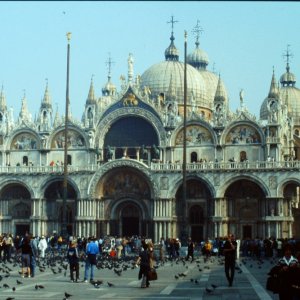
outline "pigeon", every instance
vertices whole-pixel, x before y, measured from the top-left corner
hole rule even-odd
[[[8,297],[8,298],[5,299],[7,300],[14,300],[16,298],[12,297]]]
[[[12,291],[15,292],[16,290],[15,286],[14,288],[13,286]]]
[[[17,284],[22,284],[24,283],[18,280],[16,280]]]
[[[214,288],[212,289],[216,289],[218,286],[214,284],[212,284],[210,285]]]
[[[175,277],[174,275],[175,279],[179,279],[179,276],[175,275]]]
[[[113,283],[107,282],[107,283],[109,287],[113,287],[115,285]]]
[[[3,284],[4,289],[5,288],[9,288],[9,285],[5,283],[6,284]]]
[[[67,299],[71,297],[72,295],[67,293],[66,291],[65,294],[65,298]]]
[[[208,293],[212,293],[214,291],[208,288],[206,288],[206,292]]]
[[[44,286],[42,285],[35,285],[35,289],[37,290],[40,289],[44,289]]]
[[[194,279],[192,278],[189,280],[192,282],[194,282]]]

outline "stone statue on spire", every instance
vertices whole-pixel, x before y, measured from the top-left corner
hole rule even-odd
[[[133,65],[134,61],[132,53],[129,53],[128,62],[128,82],[131,83],[132,83],[134,74],[134,70]]]

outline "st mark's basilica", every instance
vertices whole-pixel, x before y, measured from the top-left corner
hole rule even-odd
[[[98,90],[91,81],[80,122],[69,116],[67,145],[68,179],[66,210],[67,229],[69,234],[80,236],[118,235],[122,236],[143,235],[158,241],[160,237],[180,237],[183,230],[196,241],[209,237],[220,237],[232,232],[241,238],[270,237],[283,238],[300,237],[300,210],[299,206],[300,166],[300,91],[296,86],[296,77],[291,71],[288,48],[286,54],[286,65],[278,82],[271,69],[269,78],[265,78],[266,96],[261,102],[260,116],[250,114],[245,103],[243,90],[233,98],[241,104],[235,112],[231,111],[227,91],[221,76],[208,70],[209,61],[207,53],[200,48],[198,33],[193,51],[187,54],[186,65],[187,86],[186,127],[183,126],[184,102],[184,61],[175,45],[173,28],[169,44],[162,54],[162,61],[149,67],[142,75],[134,76],[134,57],[129,53],[127,76],[120,76],[121,86],[119,91],[113,83],[110,67],[107,83],[103,85],[101,96],[96,95]],[[49,88],[47,83],[37,117],[33,120],[28,110],[25,94],[18,119],[14,120],[13,111],[6,106],[5,90],[0,91],[0,233],[24,234],[27,230],[35,235],[49,234],[61,231],[62,217],[65,135],[65,118],[53,109]],[[186,196],[183,198],[183,147],[184,127],[186,138]]]

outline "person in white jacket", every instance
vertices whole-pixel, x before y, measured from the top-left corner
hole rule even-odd
[[[48,244],[47,246],[47,242],[44,236],[42,236],[40,240],[38,246],[39,251],[40,249],[40,257],[43,258],[45,257],[45,252],[47,248]]]

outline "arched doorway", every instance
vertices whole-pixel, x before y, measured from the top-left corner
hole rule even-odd
[[[184,210],[182,190],[182,184],[179,188],[176,194],[176,212],[178,223],[177,231],[176,235],[181,236],[182,232],[182,228],[183,218],[187,217],[188,225],[187,231],[190,236],[194,236],[195,239],[200,239],[202,240],[213,235],[213,229],[209,221],[210,217],[213,212],[212,203],[211,199],[212,199],[211,193],[206,184],[200,180],[195,178],[191,178],[187,180],[186,197],[186,211],[187,213],[185,217]]]
[[[121,228],[122,236],[129,236],[140,235],[140,231],[141,223],[140,224],[141,218],[141,214],[139,209],[136,205],[132,203],[127,203],[120,211]]]
[[[242,239],[250,238],[250,239],[258,237],[265,237],[266,233],[263,225],[262,218],[265,214],[265,195],[261,187],[256,183],[250,180],[242,179],[243,180],[238,180],[230,185],[227,189],[225,193],[226,205],[223,210],[223,217],[227,219],[224,235],[231,233]]]
[[[203,210],[201,206],[199,205],[194,205],[190,208],[189,213],[189,220],[191,227],[191,237],[193,242],[198,242],[203,241],[204,238],[203,233]]]
[[[123,166],[125,167],[115,168],[104,175],[102,179],[98,183],[96,189],[96,194],[99,199],[101,199],[102,206],[105,212],[103,218],[97,222],[97,235],[139,235],[150,236],[153,230],[150,225],[151,193],[149,183],[145,175],[135,168]]]
[[[55,231],[61,232],[62,228],[61,228],[63,216],[63,180],[56,180],[47,187],[45,191],[44,196],[46,203],[46,212],[48,223],[46,228],[47,232],[51,233]],[[68,183],[67,188],[66,211],[65,210],[67,225],[67,231],[69,235],[74,235],[74,226],[76,210],[76,203],[77,195],[75,190],[73,186]]]
[[[8,206],[8,215],[12,217],[12,220],[9,231],[15,234],[23,235],[27,232],[28,233],[32,231],[30,219],[31,215],[31,197],[30,193],[27,188],[22,185],[18,183],[11,183],[2,188],[0,196],[0,202],[1,207]],[[3,211],[0,213],[4,213]]]

